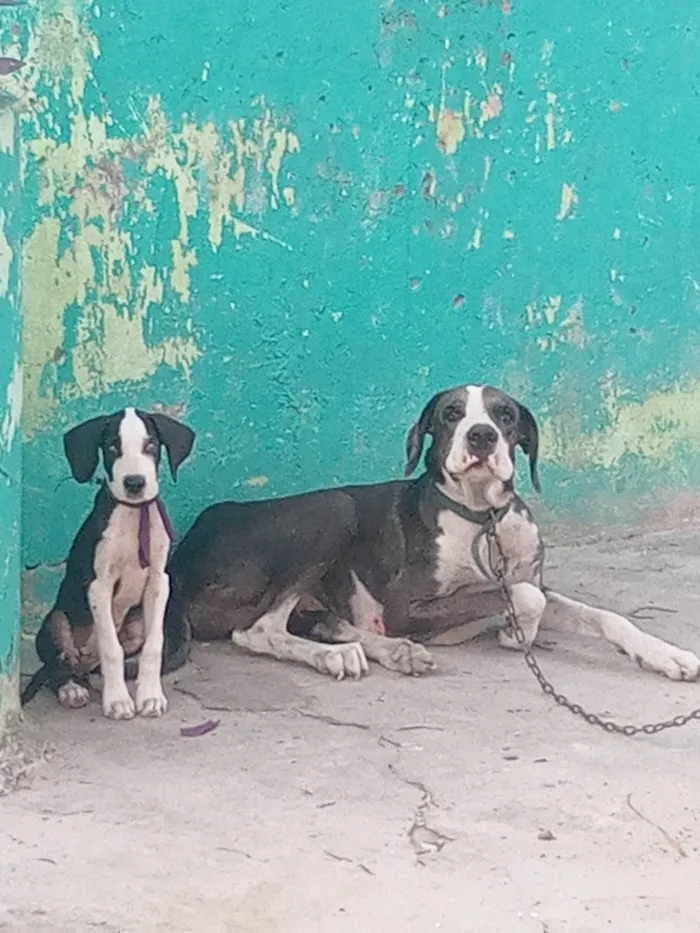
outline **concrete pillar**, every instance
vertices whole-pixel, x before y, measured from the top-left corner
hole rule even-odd
[[[19,220],[20,184],[18,134],[13,98],[4,91],[0,94],[0,738],[11,716],[19,709],[19,637],[21,542],[21,424],[22,390],[21,323],[19,300]]]

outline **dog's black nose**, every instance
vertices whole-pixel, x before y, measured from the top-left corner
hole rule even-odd
[[[498,439],[497,431],[491,426],[486,424],[476,424],[469,429],[466,436],[467,443],[467,447],[470,453],[476,456],[485,456],[491,453],[495,447]]]
[[[139,475],[128,475],[124,477],[123,483],[126,493],[132,495],[136,495],[143,491],[146,484],[145,476]]]

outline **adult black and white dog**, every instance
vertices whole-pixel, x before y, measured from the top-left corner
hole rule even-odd
[[[234,643],[252,652],[305,663],[337,677],[360,676],[368,670],[367,658],[392,669],[419,675],[434,666],[421,642],[464,624],[500,615],[505,605],[494,574],[486,523],[493,515],[505,562],[505,577],[518,622],[530,646],[541,625],[602,636],[637,662],[674,680],[694,680],[700,668],[698,657],[643,632],[622,616],[569,599],[542,586],[543,544],[529,509],[514,491],[514,451],[519,446],[528,456],[532,482],[537,489],[538,428],[530,411],[503,392],[491,387],[468,385],[440,392],[429,401],[407,438],[407,477],[413,473],[421,459],[426,436],[433,438],[420,479],[322,491],[254,503],[223,502],[203,511],[176,551],[171,564],[172,591],[165,626],[173,650],[180,649],[190,636],[206,639],[231,635]],[[501,646],[518,648],[513,632],[499,631]]]
[[[43,664],[21,695],[24,706],[46,682],[64,708],[82,707],[89,702],[88,677],[100,667],[103,679],[102,706],[105,717],[130,720],[135,714],[153,717],[162,715],[168,707],[161,683],[164,614],[169,594],[169,580],[166,567],[173,532],[160,497],[158,473],[162,446],[167,452],[172,478],[193,447],[194,434],[189,428],[164,415],[127,408],[112,415],[94,418],[68,431],[64,438],[64,449],[75,481],[85,484],[95,476],[101,450],[106,477],[95,498],[93,508],[74,538],[55,604],[45,618],[36,639],[37,652]],[[125,658],[140,653],[135,702],[131,700],[125,680]]]

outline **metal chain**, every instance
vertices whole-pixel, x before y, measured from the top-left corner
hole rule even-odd
[[[558,693],[543,673],[531,649],[526,643],[524,632],[518,622],[515,609],[509,589],[506,582],[506,559],[497,533],[494,513],[486,525],[486,531],[489,566],[499,585],[506,605],[506,617],[509,630],[513,632],[517,641],[522,648],[526,664],[537,680],[544,694],[550,697],[560,706],[607,732],[631,736],[641,734],[652,735],[673,727],[681,727],[693,720],[700,720],[700,707],[685,715],[679,715],[666,721],[651,723],[639,726],[628,724],[620,724],[587,711],[579,704],[571,701],[565,695]],[[499,559],[494,563],[491,544],[495,547]]]

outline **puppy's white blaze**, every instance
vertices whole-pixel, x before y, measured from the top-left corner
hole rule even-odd
[[[159,490],[155,460],[143,451],[148,437],[146,425],[133,408],[126,408],[118,430],[121,444],[121,455],[114,461],[110,488],[117,499],[128,499],[124,483],[125,476],[143,476],[146,483],[140,498],[146,501],[153,499],[158,495]]]
[[[503,482],[508,482],[512,477],[514,469],[509,453],[509,449],[501,430],[488,413],[483,398],[483,386],[468,385],[466,389],[466,398],[465,415],[456,427],[449,453],[445,461],[445,468],[449,474],[458,475],[465,471],[467,446],[466,439],[468,431],[476,424],[487,424],[494,428],[498,438],[494,452],[487,460],[487,465],[495,477]]]

